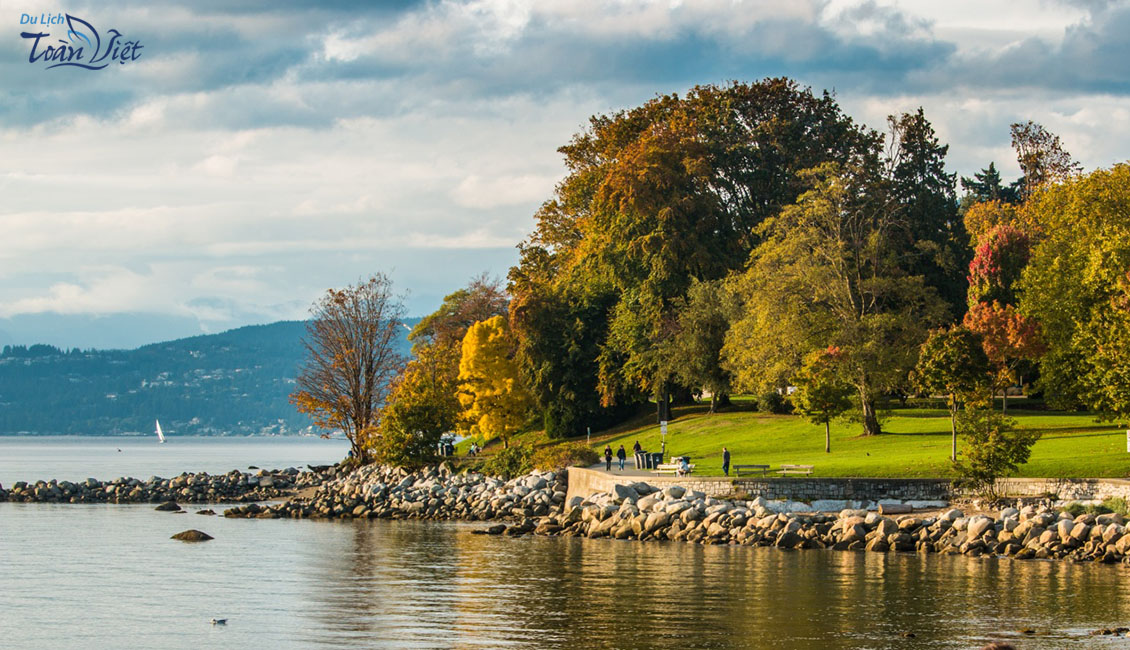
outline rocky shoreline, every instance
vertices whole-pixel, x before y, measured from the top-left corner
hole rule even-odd
[[[473,472],[455,473],[446,464],[414,472],[399,468],[373,465],[348,472],[337,466],[250,472],[234,470],[226,474],[188,473],[172,478],[59,481],[14,484],[9,491],[0,489],[0,501],[48,503],[245,503],[223,511],[228,518],[423,519],[501,522],[475,532],[490,534],[528,534],[773,547],[785,549],[825,549],[854,551],[932,553],[1130,564],[1130,532],[1120,514],[1072,514],[1047,505],[1004,508],[993,514],[966,515],[955,507],[932,513],[896,515],[848,507],[836,512],[813,512],[807,504],[718,498],[674,484],[661,489],[643,482],[614,486],[612,491],[567,500],[567,471],[535,472],[506,481]]]
[[[234,470],[224,474],[186,473],[167,479],[155,476],[145,480],[123,476],[106,482],[92,478],[78,482],[52,480],[32,482],[15,482],[10,489],[0,488],[0,502],[39,503],[161,503],[172,501],[199,503],[252,502],[292,496],[296,490],[317,486],[339,474],[341,470],[335,466],[323,466],[300,470],[294,467],[281,470],[258,470],[253,472]]]
[[[358,518],[490,520],[510,521],[477,532],[517,535],[532,534],[773,547],[788,549],[819,549],[1005,556],[1016,559],[1051,559],[1130,564],[1130,534],[1120,514],[1074,516],[1046,505],[1002,509],[994,516],[979,514],[968,516],[954,508],[928,516],[911,513],[895,516],[859,509],[844,509],[836,513],[779,511],[784,504],[755,500],[717,499],[676,485],[660,489],[643,482],[616,486],[613,492],[566,500],[566,472],[537,472],[507,481],[472,473],[455,475],[445,466],[414,472],[372,465],[322,484],[312,497],[273,504],[240,506],[225,511],[226,517],[289,518]]]

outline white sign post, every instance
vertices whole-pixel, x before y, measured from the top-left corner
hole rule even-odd
[[[667,434],[667,420],[662,420],[664,421],[660,421],[661,443],[661,453],[664,457],[666,455],[665,450],[665,438]],[[1128,436],[1130,436],[1130,432],[1128,432]],[[1130,442],[1127,443],[1130,445]]]
[[[1130,430],[1129,428],[1126,432],[1127,436],[1127,452],[1130,453]]]

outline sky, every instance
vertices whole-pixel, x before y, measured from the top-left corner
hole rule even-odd
[[[830,0],[665,2],[572,0],[399,2],[196,0],[189,2],[72,2],[0,0],[0,142],[0,344],[45,342],[66,347],[125,347],[250,324],[304,318],[317,296],[378,271],[389,274],[412,316],[428,313],[449,293],[483,271],[503,278],[534,222],[532,216],[566,172],[556,149],[585,127],[588,117],[636,106],[659,94],[684,92],[695,85],[787,75],[819,91],[832,90],[849,116],[880,130],[887,115],[922,108],[950,149],[949,169],[968,176],[994,160],[1008,180],[1019,174],[1009,143],[1008,124],[1030,118],[1050,128],[1085,168],[1108,167],[1130,156],[1130,3],[1093,0],[899,2]],[[135,58],[96,71],[31,62],[28,29],[49,33],[40,46],[68,37],[61,25],[21,25],[21,21],[64,13],[83,19],[107,40],[111,29],[142,45]]]

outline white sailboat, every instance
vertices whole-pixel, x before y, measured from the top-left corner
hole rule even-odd
[[[165,443],[166,441],[165,437],[162,430],[159,420],[156,420],[156,434],[160,443]]]

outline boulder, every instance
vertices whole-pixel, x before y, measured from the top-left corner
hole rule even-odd
[[[613,486],[613,494],[616,499],[629,500],[634,501],[639,498],[639,494],[630,486],[617,484]]]
[[[163,503],[155,508],[156,511],[169,512],[174,512],[181,511],[181,507],[174,501],[169,501],[164,503]]]
[[[183,531],[172,536],[171,539],[188,542],[200,542],[214,539],[213,537],[201,531],[193,529]]]

